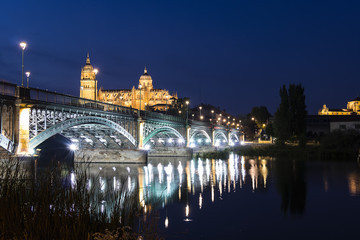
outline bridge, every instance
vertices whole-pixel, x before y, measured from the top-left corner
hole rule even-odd
[[[50,91],[34,88],[25,88],[12,83],[0,82],[0,147],[13,154],[31,156],[38,145],[57,134],[61,134],[67,138],[79,149],[122,149],[145,150],[154,149],[162,147],[169,148],[190,148],[212,146],[221,147],[240,144],[241,133],[237,129],[227,126],[212,124],[208,122],[189,120],[176,116],[130,108],[82,98]]]

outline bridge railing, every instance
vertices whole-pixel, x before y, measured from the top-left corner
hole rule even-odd
[[[29,88],[29,92],[28,96],[30,100],[42,101],[48,103],[62,104],[65,105],[80,107],[90,108],[98,110],[116,112],[125,114],[136,115],[138,110],[136,109],[121,106],[87,99],[76,97],[69,95],[58,93],[40,89],[33,88]]]
[[[34,88],[28,88],[30,92],[28,95],[31,100],[42,101],[48,103],[53,103],[66,105],[73,106],[90,108],[104,111],[108,111],[131,115],[136,116],[138,115],[138,109],[131,108],[113,104],[106,103],[98,101],[92,100],[76,97],[70,95],[58,93],[50,91]],[[180,117],[158,113],[146,111],[141,111],[141,116],[145,118],[152,118],[183,123],[185,120]]]
[[[163,120],[175,122],[184,123],[186,122],[186,119],[176,116],[159,113],[146,111],[141,111],[141,116],[145,118],[153,118]]]
[[[13,96],[15,97],[17,93],[16,89],[17,85],[15,84],[5,82],[1,81],[0,82],[0,94],[3,95]]]

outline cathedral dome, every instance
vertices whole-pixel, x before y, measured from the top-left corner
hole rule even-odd
[[[152,79],[150,75],[147,72],[147,70],[145,66],[144,72],[143,76],[142,74],[139,80],[139,85],[140,83],[142,87],[152,89],[153,87],[152,83]]]
[[[85,72],[92,72],[94,71],[93,67],[90,63],[89,53],[87,53],[87,57],[85,66],[82,68],[82,71]]]

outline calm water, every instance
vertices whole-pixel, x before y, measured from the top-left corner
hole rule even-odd
[[[160,216],[158,220],[159,228],[166,239],[303,239],[339,239],[359,237],[360,209],[360,168],[357,162],[322,162],[294,161],[286,159],[252,158],[231,155],[228,160],[163,158],[159,159],[149,159],[148,165],[98,164],[74,166],[79,169],[86,167],[92,177],[97,176],[96,181],[89,179],[88,185],[95,184],[99,191],[118,191],[122,188],[138,197],[144,211],[158,211]],[[70,174],[70,180],[75,181],[76,175]],[[104,202],[103,210],[112,204]]]

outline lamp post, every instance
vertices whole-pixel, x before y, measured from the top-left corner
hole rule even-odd
[[[27,78],[27,88],[29,88],[29,82],[30,72],[25,72],[25,74]]]
[[[215,120],[214,115],[214,110],[211,110],[212,116],[212,125],[214,125],[214,118]]]
[[[201,115],[202,106],[199,106],[200,114],[200,118],[202,121],[202,113]]]
[[[94,85],[95,89],[94,93],[95,95],[94,96],[95,102],[97,99],[97,89],[96,80],[95,83],[95,87]],[[96,79],[96,75],[97,75],[99,71],[96,67],[93,71],[95,75],[95,79]]]
[[[167,105],[168,97],[170,96],[166,95],[165,97],[166,99],[166,103],[165,114],[167,114]]]
[[[188,124],[188,117],[189,103],[191,102],[187,101],[186,100],[187,109],[186,122],[187,126]]]
[[[140,104],[138,112],[138,117],[140,118],[141,104],[141,90],[142,86],[143,85],[139,84],[140,96]]]
[[[24,51],[27,45],[25,42],[21,42],[20,45],[20,46],[22,49],[22,82],[21,86],[23,87],[24,83]]]

